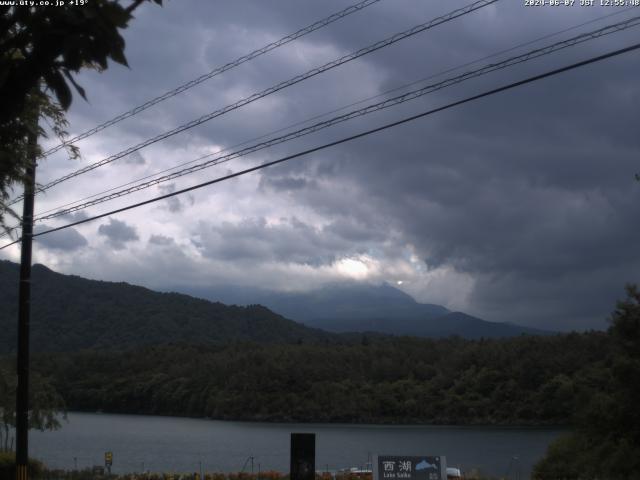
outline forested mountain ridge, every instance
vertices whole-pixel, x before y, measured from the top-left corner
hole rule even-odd
[[[161,293],[130,284],[89,280],[76,276],[59,274],[41,265],[34,265],[32,274],[31,343],[32,351],[72,351],[82,349],[116,349],[183,342],[197,344],[211,345],[242,341],[261,343],[336,342],[339,336],[293,322],[259,305],[245,307],[224,305],[175,293]],[[19,265],[0,260],[0,328],[3,333],[0,337],[0,353],[13,352],[16,347],[16,327]]]
[[[122,282],[118,283],[90,280],[77,276],[59,274],[42,265],[33,265],[32,281],[31,345],[34,351],[73,351],[81,349],[118,349],[142,346],[182,343],[212,345],[236,342],[274,343],[311,342],[358,342],[362,334],[345,335],[346,332],[377,332],[384,334],[444,337],[455,335],[471,338],[515,336],[525,332],[537,333],[518,326],[488,322],[457,312],[450,312],[442,306],[419,304],[409,296],[391,286],[331,286],[309,294],[256,293],[256,301],[244,306],[231,306],[179,293],[162,293]],[[19,265],[0,260],[0,327],[4,333],[0,338],[0,354],[15,351]],[[307,311],[307,326],[293,321],[263,306],[261,302],[279,307],[297,316]],[[371,311],[380,312],[381,318],[370,318]],[[333,311],[334,318],[325,317]]]

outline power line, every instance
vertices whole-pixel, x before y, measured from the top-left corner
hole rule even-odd
[[[269,52],[349,15],[380,1],[381,0],[364,0],[320,20],[295,32],[226,64],[196,78],[117,116],[58,145],[44,152],[40,157],[46,157],[64,148],[69,145],[77,142],[141,112],[157,104],[181,93],[201,83]]]
[[[259,140],[304,124],[312,121],[363,103],[410,87],[480,62],[518,49],[567,32],[626,12],[636,7],[630,7],[623,10],[614,12],[537,38],[471,61],[428,76],[421,79],[351,103],[342,107],[319,114],[259,136],[219,150],[215,153],[204,155],[163,170],[136,179],[128,182],[53,208],[44,211],[39,214],[43,215],[76,204],[137,183],[177,169],[204,159]],[[0,233],[0,238],[6,235]],[[11,227],[11,231],[16,229]]]
[[[352,119],[385,109],[416,99],[425,95],[483,75],[522,63],[607,35],[621,31],[640,24],[640,15],[630,19],[564,40],[545,47],[538,48],[523,54],[492,64],[465,73],[400,95],[298,130],[207,161],[103,196],[55,212],[50,214],[37,217],[36,222],[51,219],[65,215],[139,191],[234,159],[279,144],[304,136]],[[202,156],[189,163],[219,154],[215,153]]]
[[[41,220],[43,215],[96,197],[113,191],[162,174],[224,152],[268,137],[272,135],[346,109],[365,102],[406,88],[480,62],[480,61],[495,57],[558,35],[604,19],[619,15],[636,7],[630,7],[623,10],[602,16],[528,41],[472,61],[448,69],[402,86],[397,87],[378,94],[330,111],[290,125],[260,136],[220,150],[212,154],[205,155],[166,169],[86,197],[41,212],[41,217],[35,220]],[[624,26],[634,18],[612,25],[599,30],[619,27],[621,30],[633,25]],[[0,238],[7,236],[19,228],[19,224],[0,234]],[[594,31],[582,35],[592,35],[598,31]],[[109,199],[116,198],[122,195],[117,195]],[[136,191],[143,189],[134,187]],[[218,162],[211,162],[213,166]]]
[[[330,111],[316,115],[305,120],[297,122],[260,136],[220,150],[215,153],[216,155],[237,147],[265,138],[269,136],[329,115],[363,103],[370,100],[381,97],[423,82],[480,62],[518,49],[567,32],[611,17],[620,15],[636,8],[632,6],[612,13],[595,18],[573,26],[524,42],[509,48],[448,69],[421,79],[360,100]],[[206,155],[180,164],[100,192],[41,212],[45,214],[95,197],[136,183],[176,169],[203,159],[210,155]],[[21,223],[13,226],[0,233],[0,238],[7,236],[20,228]]]
[[[563,67],[540,74],[515,82],[433,109],[378,127],[303,151],[272,161],[202,183],[104,213],[34,234],[35,237],[51,233],[82,224],[169,198],[250,173],[328,148],[360,138],[446,110],[486,97],[546,78],[636,50],[640,49],[640,42],[636,44]],[[19,242],[19,239],[1,247],[0,250]]]
[[[150,139],[144,141],[134,146],[50,182],[39,188],[38,194],[65,181],[88,172],[112,162],[137,151],[145,147],[195,127],[212,119],[234,110],[319,74],[339,66],[419,33],[450,21],[497,2],[499,0],[478,0],[470,4],[424,23],[418,25],[380,41],[308,71],[243,99],[235,103],[212,112]],[[21,195],[7,205],[11,205],[22,199]]]

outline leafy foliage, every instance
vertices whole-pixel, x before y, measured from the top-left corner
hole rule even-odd
[[[70,83],[83,98],[86,94],[71,75],[88,66],[101,69],[107,69],[109,59],[124,65],[128,65],[124,53],[125,43],[119,31],[127,27],[135,8],[141,4],[142,0],[135,0],[127,8],[114,0],[92,0],[77,8],[42,8],[18,6],[0,6],[0,31],[4,32],[0,39],[0,69],[3,73],[0,79],[0,96],[6,100],[0,115],[0,122],[4,123],[22,114],[26,96],[44,81],[47,88],[53,92],[63,109],[67,109],[72,102]],[[153,0],[156,4],[161,4],[163,0]]]
[[[39,89],[35,89],[26,96],[25,106],[21,115],[0,126],[0,225],[5,231],[12,233],[5,225],[5,215],[7,214],[20,221],[20,216],[5,204],[9,199],[12,183],[25,182],[26,165],[41,154],[41,147],[32,140],[38,137],[45,138],[49,135],[38,123],[41,118],[49,124],[53,132],[58,138],[63,139],[67,134],[66,129],[68,125],[62,107]],[[79,157],[79,149],[73,145],[67,145],[67,151],[70,158],[74,159]]]
[[[16,478],[15,467],[15,454],[7,452],[0,452],[0,478],[5,479],[11,479]],[[29,459],[28,466],[29,478],[41,478],[41,477],[45,471],[43,464],[37,460]]]
[[[54,430],[60,427],[59,414],[64,412],[65,406],[64,401],[58,392],[47,378],[36,373],[30,375],[29,402],[29,428],[41,430]],[[16,396],[17,378],[15,369],[9,366],[11,362],[7,362],[6,366],[0,365],[0,452],[11,450],[12,442],[10,435],[11,430],[15,427],[16,417]]]
[[[595,479],[600,478],[623,479],[640,478],[640,384],[640,292],[636,286],[628,286],[628,299],[620,302],[612,316],[609,333],[612,340],[612,351],[605,369],[592,374],[589,380],[600,385],[596,391],[579,403],[574,432],[551,445],[546,456],[536,467],[534,474],[538,479]]]
[[[85,92],[72,76],[84,68],[107,69],[109,59],[123,65],[127,64],[124,53],[125,43],[119,31],[127,27],[133,12],[144,0],[135,0],[126,8],[116,0],[92,0],[77,8],[33,7],[22,5],[0,5],[0,96],[2,103],[0,110],[0,225],[5,226],[4,216],[6,212],[16,216],[6,205],[12,183],[23,181],[26,167],[34,156],[40,153],[32,139],[33,133],[44,134],[38,126],[39,117],[49,121],[55,134],[64,138],[66,124],[64,114],[72,102],[72,88],[84,98]],[[75,148],[69,147],[71,156],[79,154]],[[162,0],[153,0],[156,4],[161,4]]]

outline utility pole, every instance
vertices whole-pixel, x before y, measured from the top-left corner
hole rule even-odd
[[[28,141],[31,150],[29,164],[26,168],[24,186],[23,214],[22,219],[21,256],[19,290],[18,326],[17,375],[18,379],[16,401],[16,480],[28,480],[28,440],[29,418],[29,339],[30,317],[31,275],[33,223],[35,183],[36,156],[35,152],[37,141],[37,124],[38,120],[37,115],[34,121],[33,131],[29,134]]]

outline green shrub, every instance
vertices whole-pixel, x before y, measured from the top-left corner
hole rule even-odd
[[[15,478],[15,453],[11,452],[0,452],[0,479],[11,479]],[[38,461],[33,459],[29,459],[29,477],[35,479],[40,478],[44,470],[44,465]]]

